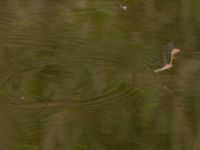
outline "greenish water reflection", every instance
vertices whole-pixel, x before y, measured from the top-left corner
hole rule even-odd
[[[200,47],[198,43],[200,39],[200,2],[196,0],[183,0],[165,1],[151,0],[147,1],[131,0],[124,1],[88,0],[67,1],[61,0],[57,1],[49,0],[9,0],[0,2],[0,104],[0,149],[7,150],[139,150],[198,150],[200,141],[200,104],[199,100],[200,94],[200,64],[199,60],[200,54]],[[175,60],[173,68],[156,74],[152,72],[161,65],[163,48],[169,39],[173,39],[175,46],[181,48],[181,52]],[[127,9],[122,8],[127,5]]]

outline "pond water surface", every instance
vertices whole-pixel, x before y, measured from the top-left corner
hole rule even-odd
[[[0,150],[200,150],[200,44],[200,0],[170,0],[166,1],[154,0],[143,1],[139,0],[56,0],[8,0],[0,2]],[[158,73],[152,72],[161,66],[163,50],[170,38],[175,46],[182,50],[176,57],[172,68]]]

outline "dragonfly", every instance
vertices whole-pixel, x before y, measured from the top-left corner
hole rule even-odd
[[[174,55],[180,52],[180,49],[179,48],[175,48],[172,41],[171,41],[166,45],[165,50],[163,57],[163,60],[164,62],[162,67],[153,71],[156,73],[164,70],[171,69],[169,68],[173,67],[173,63]]]

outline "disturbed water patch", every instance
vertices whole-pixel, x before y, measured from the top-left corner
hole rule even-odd
[[[109,103],[116,103],[129,97],[135,92],[133,84],[134,84],[133,74],[130,69],[131,64],[117,57],[111,57],[105,54],[89,54],[82,56],[69,56],[64,59],[58,60],[54,58],[48,58],[40,60],[30,60],[30,62],[15,64],[8,69],[10,70],[4,70],[1,76],[0,89],[0,94],[6,102],[23,106],[31,107],[49,107],[62,105],[69,106],[85,106],[89,107],[100,106]]]

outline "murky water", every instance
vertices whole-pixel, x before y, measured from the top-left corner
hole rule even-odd
[[[9,0],[0,2],[0,108],[0,149],[5,150],[162,150],[200,150],[200,60],[200,48],[199,44],[200,38],[200,2],[196,0],[182,0],[164,1],[152,0],[144,1],[136,0],[132,1],[86,0],[60,0],[56,1],[50,0]],[[167,43],[169,39],[173,40],[175,46],[182,49],[176,57],[172,68],[158,73],[152,72],[161,66],[163,48]]]

